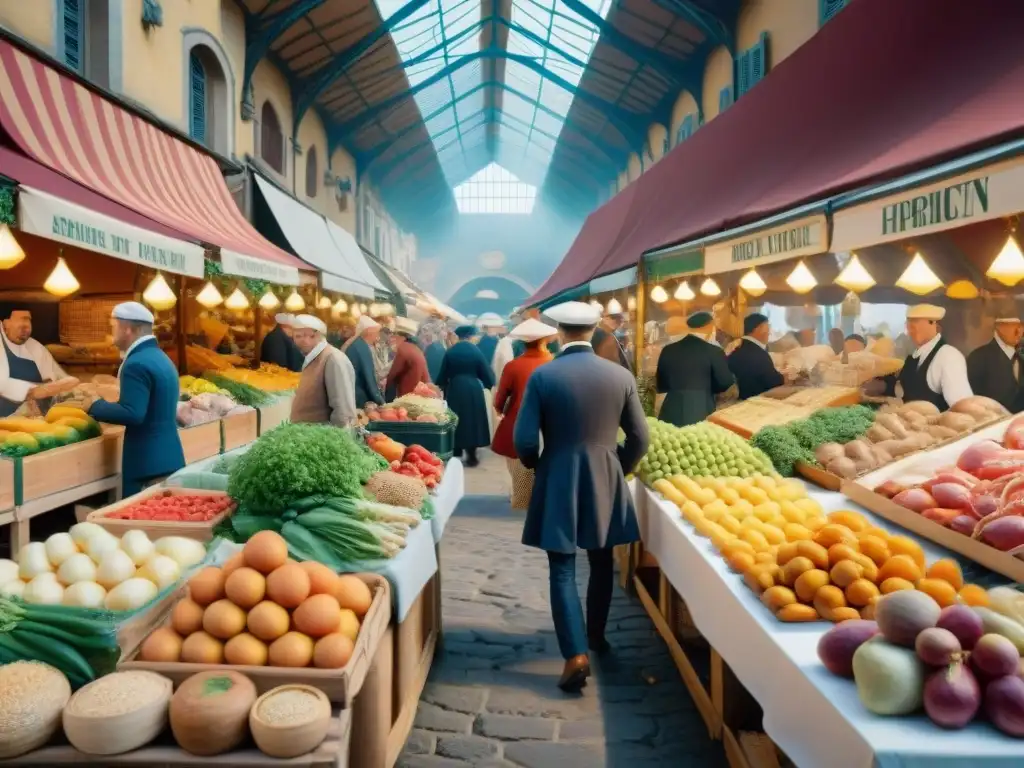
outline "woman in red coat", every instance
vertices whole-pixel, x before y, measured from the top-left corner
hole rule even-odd
[[[511,508],[527,510],[532,492],[534,473],[519,462],[513,443],[513,433],[516,419],[525,393],[528,380],[533,371],[553,358],[546,346],[547,341],[557,334],[557,329],[534,319],[529,319],[514,328],[510,334],[510,338],[525,341],[526,348],[522,355],[507,363],[503,369],[494,397],[494,407],[501,419],[494,436],[492,446],[494,452],[506,458],[512,483]]]
[[[431,383],[425,356],[415,339],[418,331],[418,324],[406,317],[396,317],[392,340],[394,351],[394,357],[384,386],[388,401],[412,392],[418,383]]]

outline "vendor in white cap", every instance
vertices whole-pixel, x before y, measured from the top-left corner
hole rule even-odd
[[[328,344],[326,337],[327,327],[323,321],[313,315],[301,314],[292,319],[293,339],[298,350],[304,357],[299,385],[292,403],[290,420],[297,423],[328,423],[341,427],[352,426],[356,420],[355,373],[352,364],[344,353]]]
[[[48,392],[42,385],[47,382],[55,382],[67,377],[44,345],[32,338],[32,319],[30,310],[16,309],[4,314],[0,336],[0,417],[9,416],[15,413],[25,401],[43,400],[57,392]]]
[[[286,313],[278,313],[275,317],[275,327],[264,336],[261,346],[260,355],[260,361],[274,364],[294,372],[302,370],[302,355],[292,339],[294,319],[293,315]]]
[[[962,399],[972,396],[964,355],[941,336],[939,325],[945,314],[945,309],[936,305],[922,304],[910,307],[907,313],[906,328],[907,334],[915,347],[915,351],[907,357],[898,380],[902,390],[902,398],[905,402],[918,401],[932,402],[940,411],[946,411]]]
[[[497,454],[506,458],[512,482],[511,507],[515,510],[527,510],[532,491],[534,476],[533,470],[527,469],[518,459],[513,442],[514,427],[529,378],[537,368],[553,359],[546,345],[547,341],[558,334],[557,328],[534,319],[526,319],[512,330],[508,337],[525,343],[523,354],[509,361],[503,368],[494,396],[494,409],[501,418],[492,440],[492,450]]]
[[[557,641],[565,662],[558,684],[563,690],[577,692],[585,685],[591,671],[588,650],[602,655],[609,650],[605,632],[613,590],[613,546],[639,541],[639,530],[631,494],[625,479],[648,449],[649,431],[633,375],[621,365],[597,357],[590,341],[601,315],[599,310],[581,302],[569,302],[546,310],[546,316],[557,323],[564,346],[556,359],[532,371],[513,431],[514,450],[524,466],[537,472],[524,526],[523,543],[547,551],[552,612]],[[590,568],[585,619],[576,584],[576,550],[586,549]],[[621,446],[617,439],[620,427],[626,436]]]
[[[379,386],[372,348],[380,337],[381,325],[366,314],[361,314],[357,322],[354,335],[347,345],[345,352],[354,369],[354,394],[357,407],[362,408],[368,403],[383,405],[385,401]]]
[[[1024,324],[1019,317],[1009,315],[995,319],[995,329],[993,339],[988,343],[974,350],[967,358],[967,368],[969,383],[974,394],[989,397],[1003,405],[1013,414],[1024,410],[1024,372],[1018,347],[1024,334]]]
[[[125,302],[113,308],[111,324],[114,345],[122,352],[123,361],[118,374],[120,389],[119,400],[115,403],[93,398],[85,403],[87,412],[98,421],[125,426],[122,456],[122,492],[124,496],[132,495],[183,467],[185,462],[176,422],[179,387],[178,373],[173,363],[160,348],[153,333],[154,315],[139,302]]]

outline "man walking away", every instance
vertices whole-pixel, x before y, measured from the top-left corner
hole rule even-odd
[[[581,302],[569,302],[547,310],[546,315],[557,323],[564,347],[556,359],[536,369],[530,377],[514,429],[513,440],[516,453],[524,466],[536,470],[535,483],[524,526],[523,543],[547,551],[553,620],[565,666],[558,684],[565,691],[579,691],[590,674],[588,649],[601,654],[609,649],[604,636],[613,588],[613,547],[640,539],[633,503],[625,478],[649,447],[649,432],[633,376],[627,370],[596,355],[590,341],[601,312]],[[576,587],[575,564],[577,549],[587,549],[590,571],[585,622]],[[624,445],[616,445],[620,426],[626,435]]]

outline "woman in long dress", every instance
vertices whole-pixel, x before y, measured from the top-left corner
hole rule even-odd
[[[490,445],[490,432],[484,390],[494,387],[493,372],[479,349],[469,340],[478,333],[474,326],[463,326],[456,329],[457,342],[446,352],[435,383],[443,390],[448,406],[459,417],[455,435],[454,453],[457,458],[466,453],[466,467],[478,466],[477,449]]]
[[[514,328],[509,338],[524,341],[525,351],[503,367],[501,377],[494,396],[494,409],[501,419],[497,427],[492,444],[492,451],[506,458],[512,484],[511,509],[524,510],[528,508],[534,480],[534,471],[526,468],[519,460],[513,442],[513,434],[516,420],[529,378],[537,368],[554,358],[546,346],[549,339],[557,334],[557,329],[534,319],[528,319]]]

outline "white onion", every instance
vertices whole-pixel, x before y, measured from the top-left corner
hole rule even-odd
[[[19,565],[12,560],[6,559],[0,559],[0,586],[19,577]]]
[[[72,538],[78,547],[84,551],[89,540],[97,535],[106,533],[105,529],[95,523],[87,522],[83,522],[75,525],[70,528],[69,533]]]
[[[85,553],[77,553],[63,562],[57,572],[57,577],[60,582],[66,585],[70,585],[80,582],[87,582],[96,580],[96,566],[92,559]]]
[[[63,598],[63,605],[70,606],[92,608],[102,608],[107,592],[101,585],[93,581],[81,581],[72,585],[65,590]]]
[[[136,566],[141,566],[152,556],[155,551],[155,546],[143,530],[133,530],[124,534],[121,539],[121,548],[133,561]]]
[[[101,560],[96,571],[95,581],[108,590],[129,579],[135,575],[135,565],[130,556],[120,549],[116,549],[105,554]]]
[[[181,569],[176,561],[166,555],[155,554],[138,570],[137,576],[152,581],[161,590],[175,583],[181,575]]]
[[[22,597],[26,586],[25,582],[19,579],[14,579],[0,586],[0,595],[7,597]]]
[[[45,549],[49,560],[54,567],[58,567],[66,560],[80,551],[70,534],[61,532],[52,535],[45,541]]]
[[[87,541],[84,550],[98,565],[101,562],[104,556],[109,553],[120,549],[120,542],[118,538],[103,530],[104,533],[95,535]]]
[[[26,603],[56,605],[62,603],[64,589],[54,578],[35,578],[26,585],[23,596]]]
[[[53,569],[46,553],[45,545],[41,542],[31,542],[22,548],[18,553],[19,563],[19,576],[24,580],[28,581],[42,573],[51,572]]]
[[[160,538],[156,543],[156,551],[174,560],[184,570],[202,562],[206,555],[206,549],[204,545],[196,540],[178,536]]]
[[[117,611],[132,611],[144,606],[156,597],[158,593],[157,587],[153,582],[143,578],[130,578],[109,591],[104,601],[104,605],[108,610]]]

